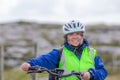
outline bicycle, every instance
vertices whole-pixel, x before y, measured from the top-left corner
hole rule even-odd
[[[72,71],[72,72],[64,74],[64,70],[59,68],[57,68],[53,70],[48,70],[47,68],[38,66],[32,66],[34,67],[30,67],[27,73],[41,73],[46,71],[47,73],[48,71],[49,76],[49,80],[59,80],[61,78],[72,76],[75,75],[73,76],[77,76],[78,80],[82,80],[82,77],[83,73],[79,72]],[[53,78],[54,78],[55,79],[53,79]]]

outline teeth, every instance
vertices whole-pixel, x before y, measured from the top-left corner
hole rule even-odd
[[[76,43],[77,42],[79,41],[75,39],[73,40],[72,41]]]

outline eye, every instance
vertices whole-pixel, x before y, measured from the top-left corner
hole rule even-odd
[[[77,35],[80,35],[80,32],[76,32]]]
[[[69,33],[68,35],[73,35],[73,33]]]

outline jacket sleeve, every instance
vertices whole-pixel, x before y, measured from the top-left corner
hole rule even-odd
[[[41,55],[35,58],[33,58],[27,62],[32,66],[40,66],[45,67],[49,69],[52,69],[56,68],[57,64],[58,66],[58,61],[59,53],[57,49],[53,49],[52,51],[44,55]]]
[[[103,63],[100,57],[98,56],[96,56],[94,62],[95,60],[95,69],[91,68],[89,71],[91,75],[91,80],[105,80],[105,78],[106,78],[108,74],[106,69],[105,68]]]

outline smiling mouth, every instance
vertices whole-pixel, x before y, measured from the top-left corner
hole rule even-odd
[[[72,42],[77,43],[80,41],[77,39],[73,39]]]

